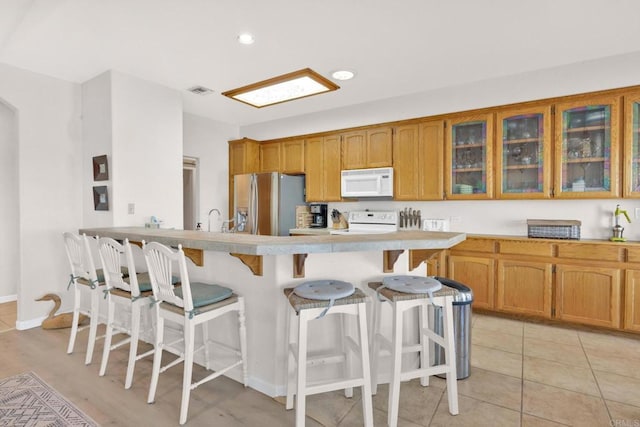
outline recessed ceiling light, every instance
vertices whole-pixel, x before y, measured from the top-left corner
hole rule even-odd
[[[355,75],[355,72],[354,72],[350,70],[338,70],[332,73],[332,77],[337,80],[343,81],[352,79]]]
[[[306,68],[301,70],[290,73],[239,88],[223,92],[222,95],[229,97],[238,101],[243,102],[258,108],[318,94],[339,89],[339,86],[310,69]]]
[[[237,39],[239,43],[247,45],[254,44],[255,40],[253,35],[249,33],[242,33],[238,35]]]

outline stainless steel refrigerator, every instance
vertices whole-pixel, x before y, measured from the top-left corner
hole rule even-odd
[[[274,172],[266,173],[238,175],[234,176],[234,224],[236,232],[265,235],[278,235],[285,236],[289,235],[289,229],[296,228],[296,205],[306,205],[304,191],[305,185],[304,176],[286,175]]]

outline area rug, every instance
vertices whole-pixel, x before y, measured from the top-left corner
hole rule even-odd
[[[95,422],[47,384],[33,372],[28,372],[0,380],[0,426],[40,427],[49,426],[55,427],[98,426]]]

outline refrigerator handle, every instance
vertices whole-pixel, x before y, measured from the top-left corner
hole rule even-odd
[[[258,194],[257,175],[253,174],[250,180],[250,193],[249,208],[249,212],[251,231],[252,234],[259,234],[258,229],[258,214],[259,216],[258,207]]]

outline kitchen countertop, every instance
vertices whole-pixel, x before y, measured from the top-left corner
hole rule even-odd
[[[109,237],[122,240],[126,238],[132,241],[156,241],[164,244],[176,246],[180,244],[187,248],[252,255],[278,255],[316,253],[425,249],[447,249],[465,240],[466,233],[421,231],[403,231],[380,234],[336,235],[268,236],[246,234],[242,233],[225,233],[168,229],[153,229],[141,227],[111,227],[107,228],[89,228],[79,229],[80,233],[95,236]]]
[[[332,229],[333,228],[328,228],[324,227],[326,228],[300,228],[290,229],[289,232],[290,234],[301,235],[328,235]]]

